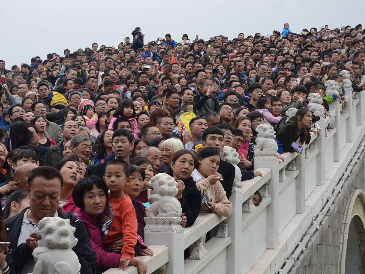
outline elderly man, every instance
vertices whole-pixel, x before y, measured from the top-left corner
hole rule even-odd
[[[145,157],[147,158],[151,161],[154,173],[154,175],[155,175],[160,172],[160,170],[162,163],[162,155],[161,151],[158,148],[150,146],[149,147],[145,147],[141,152],[141,157]]]
[[[72,226],[76,228],[75,232],[75,236],[78,240],[77,244],[73,249],[77,255],[81,265],[81,269],[80,273],[84,274],[95,273],[95,265],[96,255],[91,246],[87,230],[82,222],[78,221],[74,215],[65,213],[58,208],[60,196],[63,184],[63,179],[61,175],[55,168],[49,167],[38,167],[29,173],[27,189],[30,200],[30,208],[26,208],[19,214],[5,220],[5,224],[8,240],[11,243],[10,248],[11,250],[10,255],[13,261],[17,273],[32,273],[35,262],[32,253],[37,246],[37,239],[34,232],[40,220],[46,217],[59,217],[65,219],[69,219]]]
[[[71,150],[75,153],[82,156],[85,163],[86,165],[87,163],[88,166],[92,151],[92,147],[91,142],[89,137],[84,135],[77,135],[71,139]]]

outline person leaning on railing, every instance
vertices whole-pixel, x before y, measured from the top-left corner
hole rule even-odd
[[[279,150],[282,145],[282,151],[277,151],[280,153],[287,152],[300,152],[296,146],[301,147],[304,143],[309,144],[311,136],[310,133],[310,129],[312,122],[312,112],[306,108],[302,108],[297,111],[295,115],[289,119],[283,127],[279,129],[276,136],[276,140],[278,143]]]
[[[196,162],[196,158],[193,153],[185,149],[183,149],[176,152],[173,157],[171,165],[172,175],[178,184],[178,193],[175,197],[178,199],[181,204],[182,208],[182,220],[181,225],[184,227],[188,227],[193,225],[199,214],[201,209],[201,198],[200,193],[196,186],[194,179],[192,177],[192,173],[195,167]]]

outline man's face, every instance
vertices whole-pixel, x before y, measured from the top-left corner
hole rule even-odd
[[[275,101],[271,103],[271,111],[273,115],[274,116],[276,117],[281,115],[282,108],[282,104],[281,101]]]
[[[244,66],[243,62],[237,62],[235,67],[235,71],[239,74],[243,74],[242,73],[244,70]]]
[[[126,121],[122,121],[118,123],[117,128],[118,129],[125,129],[129,131],[131,131],[131,127],[130,123],[129,123]]]
[[[59,201],[61,192],[61,181],[57,178],[52,179],[48,180],[42,177],[37,177],[33,179],[31,184],[31,188],[27,189],[29,194],[30,202],[30,208],[32,215],[39,221],[45,217],[53,217],[59,205]]]
[[[263,90],[261,88],[257,88],[253,90],[251,94],[251,100],[256,101],[260,98],[258,97],[261,97],[263,93]]]
[[[195,137],[199,139],[201,139],[201,137],[206,128],[208,128],[208,124],[206,120],[202,118],[202,119],[195,120],[193,124],[192,124],[190,128],[191,134]]]
[[[45,117],[46,115],[46,108],[44,104],[42,103],[38,103],[35,105],[35,109],[34,112],[35,116],[41,115],[39,116]]]
[[[207,120],[208,127],[213,127],[217,126],[220,122],[220,119],[218,117],[214,117],[212,116],[208,119],[210,120]]]
[[[48,96],[50,92],[49,88],[48,87],[43,85],[44,86],[40,86],[38,90],[39,97],[42,99],[46,99]]]
[[[154,173],[155,174],[159,173],[160,167],[161,169],[162,161],[162,152],[157,148],[150,148],[148,153],[147,158],[151,161]]]
[[[91,78],[90,78],[87,83],[87,88],[91,90],[96,90],[97,88],[97,79]]]
[[[232,145],[233,137],[232,131],[228,129],[220,129],[223,131],[224,135],[224,146],[230,146]]]
[[[167,118],[162,118],[161,122],[158,126],[158,128],[162,135],[168,135],[172,134],[173,128],[174,128],[174,124],[172,118],[165,117]]]
[[[23,118],[23,117],[25,113],[24,109],[20,106],[17,106],[13,108],[12,115],[10,116],[11,120],[13,120],[17,118]]]
[[[178,107],[179,107],[179,101],[180,103],[179,96],[177,93],[175,93],[171,95],[167,100],[167,104],[170,108],[175,109]]]
[[[311,72],[315,75],[319,75],[321,71],[321,65],[319,63],[315,63],[313,67],[311,68]]]
[[[232,142],[232,147],[236,150],[240,149],[240,148],[242,145],[244,141],[243,136],[234,136]]]
[[[71,120],[64,123],[63,132],[63,136],[66,141],[71,139],[76,136],[79,132],[78,126],[76,122]]]
[[[134,147],[134,143],[130,143],[127,137],[125,136],[120,135],[113,138],[112,143],[112,150],[114,153],[117,159],[124,159],[128,157],[130,152],[132,151]]]
[[[74,153],[82,155],[86,159],[90,159],[92,150],[91,140],[87,140],[80,143],[76,146],[72,148]]]
[[[70,70],[67,75],[66,74],[67,79],[73,80],[77,77],[77,73],[76,70]]]
[[[18,93],[21,98],[24,98],[26,93],[29,91],[29,88],[27,84],[25,84],[23,83],[19,85],[19,88]]]
[[[185,89],[184,94],[181,98],[184,105],[185,104],[192,103],[193,101],[194,94],[192,90],[188,89],[190,90],[186,90]]]
[[[142,137],[147,140],[149,142],[150,142],[154,139],[162,136],[161,135],[161,134],[158,128],[156,127],[150,127],[147,132],[145,136]]]
[[[203,141],[203,147],[213,147],[218,150],[216,151],[222,152],[224,145],[224,136],[223,136],[219,134],[209,134],[206,139],[206,141]]]

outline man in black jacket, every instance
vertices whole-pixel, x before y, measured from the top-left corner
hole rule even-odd
[[[20,214],[5,220],[5,224],[8,240],[11,243],[10,248],[10,255],[13,261],[17,273],[31,273],[35,264],[32,254],[33,250],[37,247],[37,237],[34,232],[40,220],[45,217],[58,217],[70,220],[70,224],[77,229],[75,231],[75,236],[78,240],[77,244],[73,249],[78,257],[81,267],[80,274],[89,274],[95,273],[95,267],[96,255],[91,246],[88,233],[82,221],[79,221],[74,215],[66,213],[58,209],[59,202],[63,181],[62,177],[58,171],[51,167],[40,167],[33,170],[29,173],[27,190],[30,198],[30,207],[23,210]]]
[[[204,132],[202,136],[202,141],[203,147],[213,147],[217,149],[220,153],[223,151],[224,143],[224,134],[221,129],[214,127],[210,127],[212,128],[207,128]],[[220,182],[226,192],[227,199],[231,196],[235,174],[235,169],[233,165],[222,160],[221,159],[218,171],[222,176],[224,180]]]

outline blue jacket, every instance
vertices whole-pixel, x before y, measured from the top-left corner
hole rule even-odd
[[[282,38],[286,38],[289,33],[291,33],[293,32],[289,29],[284,29],[286,28],[283,29],[281,34]]]
[[[173,49],[176,48],[176,42],[174,40],[168,41],[165,40],[164,45],[164,46],[168,47],[167,46],[171,45]]]

